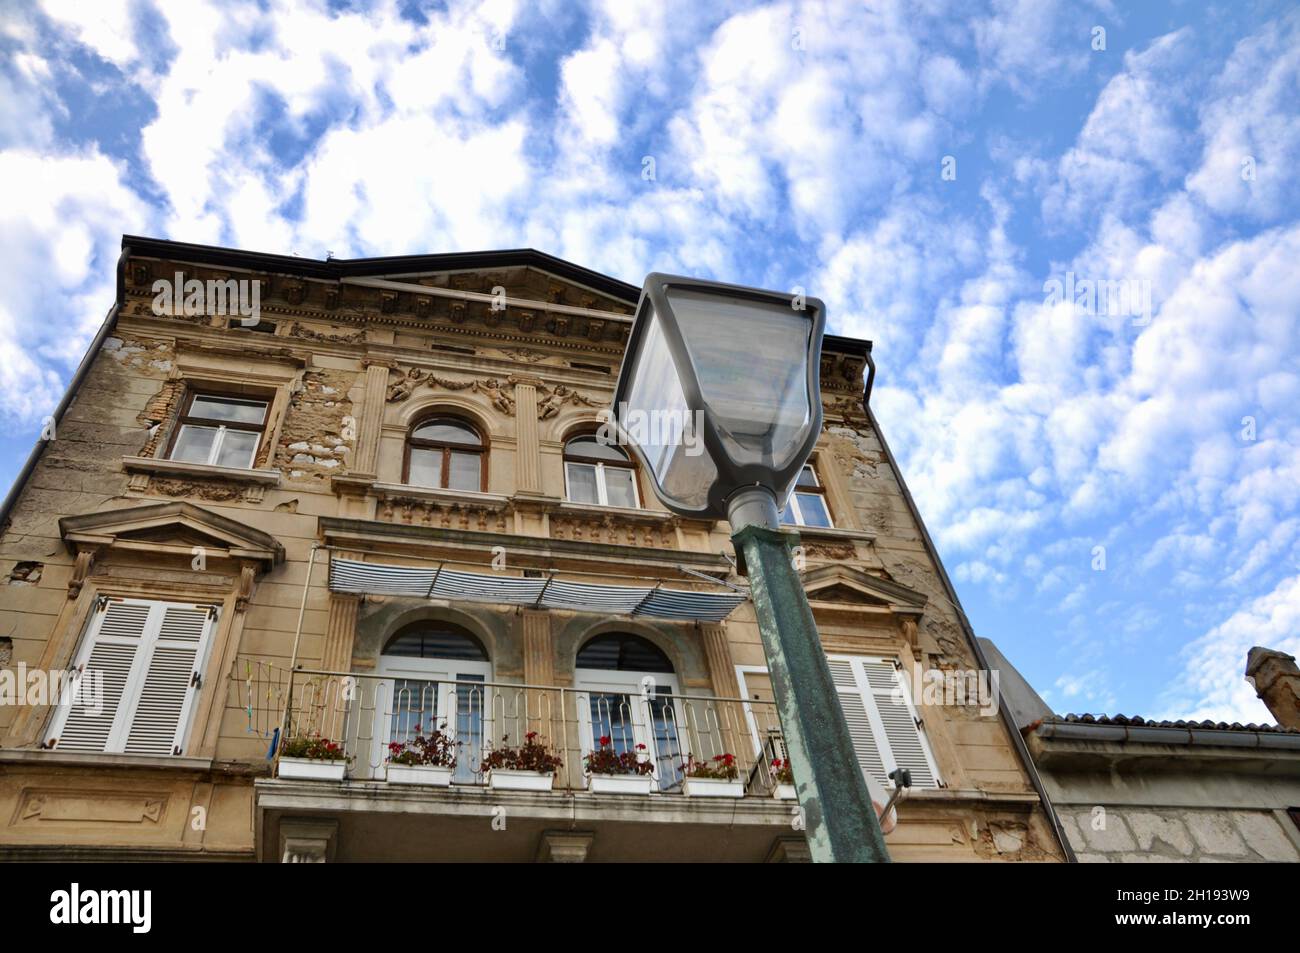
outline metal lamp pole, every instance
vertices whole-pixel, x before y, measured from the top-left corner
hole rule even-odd
[[[778,497],[792,489],[821,432],[823,416],[819,378],[821,344],[825,327],[825,305],[817,298],[653,273],[646,277],[614,395],[612,414],[619,437],[634,446],[661,502],[671,511],[687,518],[729,519],[736,551],[749,575],[754,605],[812,858],[819,862],[883,862],[889,859],[865,778],[861,772],[807,598],[792,565],[786,536],[780,532]],[[682,424],[678,430],[643,426],[665,414]]]
[[[788,535],[780,532],[776,497],[763,487],[740,490],[727,502],[733,542],[746,570],[779,715],[787,756],[791,764],[813,862],[890,862],[880,825],[858,762],[807,598],[793,567]]]

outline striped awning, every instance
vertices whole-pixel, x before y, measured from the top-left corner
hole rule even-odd
[[[410,567],[335,558],[330,561],[329,586],[332,591],[357,594],[394,595],[488,603],[522,605],[605,614],[660,618],[673,620],[717,622],[722,620],[747,597],[741,592],[703,592],[644,586],[617,586],[543,578],[526,578],[501,574],[474,573],[435,567]]]

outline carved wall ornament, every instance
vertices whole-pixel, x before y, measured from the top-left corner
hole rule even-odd
[[[348,332],[333,333],[316,330],[301,323],[295,322],[289,334],[293,337],[308,340],[319,341],[328,343],[349,344],[357,343],[363,340],[365,332],[360,329]]]
[[[388,386],[386,394],[387,403],[397,403],[407,400],[417,388],[426,385],[453,391],[470,389],[486,396],[493,408],[504,415],[512,416],[515,411],[513,396],[508,392],[513,386],[513,378],[508,379],[488,378],[465,381],[459,381],[441,377],[425,369],[396,367],[392,369],[397,376]]]
[[[518,348],[500,348],[494,349],[500,354],[516,362],[532,364],[546,361],[548,357],[547,353],[531,348],[522,347]]]
[[[240,574],[236,596],[236,611],[241,613],[246,611],[249,602],[254,592],[256,579],[259,567],[256,563],[241,560],[240,567]]]
[[[584,406],[604,406],[604,402],[599,400],[590,398],[563,384],[557,384],[553,387],[543,386],[539,388],[538,415],[538,420],[547,420],[558,415],[566,403],[572,403]]]
[[[850,543],[820,543],[804,542],[802,544],[805,556],[836,561],[850,560],[856,557],[855,547]]]
[[[160,478],[154,477],[149,482],[149,491],[175,498],[181,497],[202,499],[213,502],[224,502],[238,500],[245,497],[245,488],[242,484],[216,481],[204,481]]]
[[[826,417],[837,416],[846,421],[861,422],[866,422],[867,418],[860,396],[842,396],[823,394],[822,398]],[[824,427],[829,426],[830,420],[824,421]]]
[[[72,574],[68,587],[67,597],[74,600],[79,594],[87,577],[91,572],[94,562],[101,550],[97,547],[86,547],[79,550],[76,555]]]

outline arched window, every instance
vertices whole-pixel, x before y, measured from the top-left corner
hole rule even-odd
[[[491,679],[491,660],[482,642],[474,634],[455,624],[434,620],[423,620],[402,627],[385,643],[377,671],[382,688],[375,713],[375,765],[386,763],[389,742],[410,742],[417,734],[435,727],[452,735],[462,746],[454,776],[457,783],[473,783],[485,741],[485,713],[490,707],[490,691],[484,683]]]
[[[463,420],[450,417],[433,417],[417,424],[409,431],[403,482],[413,486],[474,491],[486,490],[485,442],[478,430]]]
[[[635,466],[626,451],[617,445],[601,442],[594,433],[572,437],[565,445],[564,456],[566,475],[567,498],[574,502],[630,508],[636,508],[640,506]]]
[[[676,680],[672,664],[666,654],[647,639],[627,633],[607,633],[595,637],[582,646],[576,657],[575,687],[586,695],[587,702],[579,708],[579,727],[583,743],[591,751],[604,737],[616,752],[642,751],[653,763],[656,787],[663,792],[679,787],[684,750],[680,733],[685,723],[680,703],[675,698]]]
[[[645,638],[627,633],[611,633],[597,636],[586,643],[577,654],[576,667],[595,670],[655,673],[672,673],[674,669],[671,662],[662,650]]]
[[[384,648],[382,655],[426,659],[435,658],[468,661],[488,661],[489,657],[481,642],[467,631],[450,623],[434,622],[417,622],[403,628],[391,638]]]

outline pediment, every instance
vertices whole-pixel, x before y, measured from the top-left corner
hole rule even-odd
[[[503,288],[506,296],[558,305],[630,314],[631,308],[627,300],[618,298],[550,270],[532,265],[503,264],[456,271],[432,272],[420,275],[400,274],[377,276],[389,281],[489,295],[498,293],[494,289]]]
[[[920,615],[928,600],[927,596],[891,580],[850,567],[839,565],[828,565],[801,574],[809,601],[867,608],[885,608],[897,613],[912,615]]]
[[[283,545],[274,537],[249,525],[187,502],[179,502],[157,503],[61,518],[59,522],[62,539],[73,552],[118,546],[125,548],[151,547],[161,551],[174,549],[188,551],[197,545],[205,548],[210,556],[257,561],[265,569],[284,561]]]

